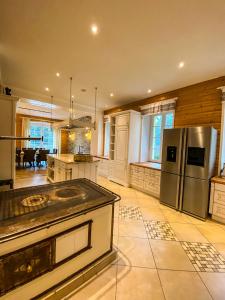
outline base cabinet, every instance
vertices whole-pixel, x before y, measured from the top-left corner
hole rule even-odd
[[[225,223],[225,186],[224,184],[214,183],[212,181],[211,185],[210,202],[210,207],[209,211],[212,215],[212,219],[213,219],[220,222]]]
[[[147,193],[156,197],[159,198],[160,194],[160,184],[161,172],[162,171],[143,167],[131,165],[130,174],[130,182],[132,187]]]

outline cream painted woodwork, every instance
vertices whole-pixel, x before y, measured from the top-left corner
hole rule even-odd
[[[0,95],[0,136],[15,136],[16,118],[16,104],[19,98],[11,96]],[[1,140],[0,143],[0,179],[15,179],[15,141]]]
[[[98,175],[108,178],[109,174],[110,163],[109,159],[99,158],[97,159],[99,159],[98,170]]]
[[[131,185],[134,188],[159,198],[160,194],[160,185],[161,171],[159,170],[144,167],[140,166],[131,165],[130,179]]]
[[[111,136],[111,147],[109,173],[109,179],[117,183],[121,184],[125,186],[129,186],[129,164],[133,162],[139,161],[140,144],[141,124],[141,117],[140,113],[135,111],[130,110],[120,113],[114,114],[110,116]],[[112,139],[115,135],[115,138],[112,142]]]
[[[210,202],[210,206],[209,211],[212,215],[212,219],[213,219],[220,222],[225,223],[225,185],[223,184],[211,182]]]
[[[51,182],[57,182],[75,179],[78,178],[86,178],[94,182],[97,182],[97,178],[98,166],[99,161],[97,160],[92,161],[94,162],[74,162],[73,159],[73,155],[71,154],[66,154],[62,155],[48,155],[48,180]]]
[[[64,221],[39,230],[32,233],[28,233],[17,238],[12,239],[0,244],[0,256],[4,255],[41,241],[68,230],[78,225],[90,220],[92,221],[91,232],[91,248],[79,255],[66,262],[49,272],[21,286],[1,297],[1,300],[11,300],[20,299],[27,300],[32,298],[47,290],[72,275],[81,270],[111,250],[111,242],[113,210],[113,205],[108,205],[85,214],[71,218],[71,217]],[[60,262],[66,252],[68,254],[77,249],[82,248],[87,238],[87,232],[84,226],[83,231],[72,231],[69,237],[66,232],[61,238],[65,237],[64,244],[64,254],[63,251],[63,245],[58,244],[58,248],[59,252],[56,256]],[[76,237],[76,241],[74,241],[74,237]]]

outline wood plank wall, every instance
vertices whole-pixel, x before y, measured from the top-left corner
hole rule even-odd
[[[221,90],[216,89],[221,86],[225,86],[225,76],[221,77],[199,83],[162,94],[145,99],[137,101],[118,107],[108,110],[104,111],[105,115],[125,110],[132,109],[139,111],[140,110],[140,106],[176,97],[178,97],[176,105],[174,125],[176,127],[203,126],[212,126],[218,130],[217,157],[217,163],[218,165],[219,153],[220,132],[221,126],[221,114],[222,110],[221,99]]]

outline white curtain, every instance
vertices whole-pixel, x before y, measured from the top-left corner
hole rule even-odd
[[[30,134],[30,119],[28,118],[24,118],[26,117],[22,118],[22,137],[28,137]],[[28,148],[29,146],[29,141],[22,141],[21,144],[22,148]]]

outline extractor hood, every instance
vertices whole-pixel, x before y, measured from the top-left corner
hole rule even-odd
[[[54,128],[55,127],[62,129],[68,129],[68,130],[80,128],[93,129],[95,128],[95,123],[92,122],[92,120],[91,116],[86,116],[76,119],[72,119],[68,120],[58,123],[54,124]]]

